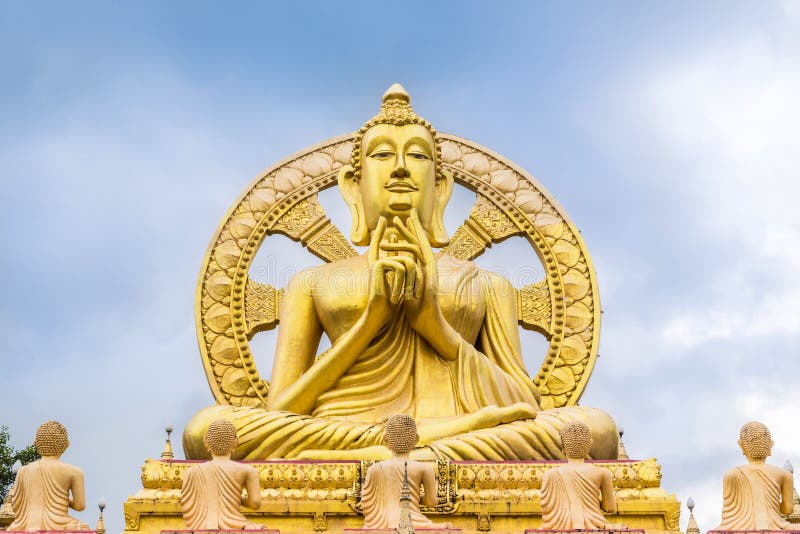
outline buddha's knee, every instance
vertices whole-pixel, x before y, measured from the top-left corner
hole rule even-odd
[[[210,454],[206,448],[204,438],[210,423],[218,419],[230,419],[231,407],[227,406],[214,405],[206,408],[195,414],[187,424],[184,430],[182,440],[185,457],[192,460],[211,460]]]
[[[617,459],[618,455],[618,446],[619,438],[616,424],[609,414],[599,409],[581,406],[572,406],[568,407],[556,408],[540,412],[537,416],[537,423],[546,427],[559,429],[570,420],[578,420],[586,424],[592,432],[593,443],[589,454],[591,458],[601,460]]]
[[[615,422],[610,415],[603,411],[595,408],[590,408],[584,407],[587,413],[587,418],[586,422],[592,432],[593,440],[593,444],[590,452],[590,456],[595,459],[617,459],[619,447],[619,436],[617,427]]]

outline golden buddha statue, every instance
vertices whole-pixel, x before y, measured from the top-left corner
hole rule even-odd
[[[407,474],[409,496],[408,503],[411,522],[414,528],[448,528],[450,524],[438,524],[431,521],[421,513],[419,506],[421,499],[420,488],[424,488],[423,504],[435,507],[437,491],[436,477],[432,465],[412,460],[408,456],[415,447],[419,438],[415,422],[409,415],[397,414],[388,418],[385,425],[385,437],[386,445],[393,455],[391,459],[378,462],[368,468],[361,494],[361,505],[364,516],[364,529],[396,529],[400,522],[401,510],[400,503],[404,480]]]
[[[357,245],[369,245],[369,252],[304,271],[293,277],[281,301],[278,340],[266,406],[212,406],[198,413],[184,429],[184,449],[188,458],[207,458],[203,437],[210,422],[222,417],[231,421],[239,431],[240,442],[233,457],[252,460],[283,458],[320,459],[386,459],[392,455],[384,444],[384,422],[391,414],[406,413],[418,422],[419,443],[409,456],[417,459],[522,460],[562,458],[559,430],[567,421],[580,420],[588,424],[594,438],[590,456],[597,459],[616,459],[618,436],[614,421],[601,410],[575,406],[541,410],[539,391],[523,365],[514,287],[504,277],[478,268],[474,263],[433,250],[449,242],[442,217],[453,188],[453,176],[444,169],[436,130],[412,110],[408,93],[395,83],[384,96],[380,112],[360,129],[354,140],[350,165],[341,166],[338,176],[339,189],[352,214],[351,240]],[[323,332],[330,338],[333,347],[318,356],[317,351]]]
[[[15,518],[6,530],[13,531],[52,530],[65,531],[86,531],[91,530],[87,524],[68,515],[69,508],[79,511],[85,510],[85,492],[83,471],[59,460],[70,444],[66,428],[56,421],[48,421],[39,427],[35,436],[34,445],[41,459],[21,467],[17,473],[11,492],[11,505]]]
[[[184,475],[181,491],[181,504],[184,521],[189,530],[258,530],[266,528],[261,525],[247,521],[240,509],[241,505],[257,510],[261,503],[261,494],[258,473],[254,468],[231,460],[230,456],[238,442],[236,430],[232,423],[224,419],[215,421],[210,424],[204,440],[212,457],[211,461],[189,468]],[[241,496],[243,488],[246,492],[246,497]]]
[[[579,421],[570,421],[561,428],[562,447],[568,463],[546,471],[542,479],[541,501],[542,515],[542,530],[604,530],[625,528],[619,525],[611,525],[607,523],[600,506],[608,513],[616,513],[616,507],[612,476],[610,470],[584,463],[592,444],[592,434],[588,426]]]
[[[771,453],[773,442],[768,428],[760,422],[748,422],[741,428],[738,443],[749,463],[732,469],[725,474],[723,481],[723,500],[722,523],[714,530],[740,530],[744,531],[763,530],[789,530],[794,527],[783,516],[791,513],[793,509],[793,480],[792,473],[779,467],[766,464],[765,460]]]

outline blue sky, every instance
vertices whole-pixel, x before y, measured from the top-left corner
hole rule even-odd
[[[313,143],[356,129],[376,111],[380,95],[395,80],[407,86],[417,110],[440,130],[467,137],[506,156],[535,175],[559,201],[582,232],[597,268],[604,311],[600,358],[582,403],[607,409],[626,429],[625,440],[632,457],[658,457],[664,468],[663,485],[684,501],[693,495],[702,529],[712,528],[720,516],[722,471],[742,460],[735,443],[740,424],[758,418],[771,426],[776,443],[772,462],[800,461],[800,431],[797,426],[800,331],[800,214],[796,200],[800,195],[800,2],[409,2],[383,6],[372,3],[175,2],[3,2],[0,6],[0,182],[2,186],[0,278],[0,376],[4,377],[0,423],[9,425],[18,446],[29,442],[39,422],[57,418],[69,427],[73,445],[64,459],[85,467],[89,502],[108,497],[108,528],[122,530],[122,501],[137,489],[139,465],[160,451],[165,423],[181,428],[192,414],[212,401],[198,357],[193,321],[194,286],[204,251],[220,218],[245,186],[268,165]],[[278,239],[258,257],[273,277],[317,260]],[[480,264],[512,272],[526,266],[511,241],[485,255]],[[450,230],[469,211],[469,196],[461,193],[450,206]],[[268,370],[272,340],[267,333],[257,344],[262,371]],[[334,194],[324,198],[335,220],[346,221]],[[541,342],[528,336],[529,359],[538,363]],[[94,523],[94,509],[76,515]]]

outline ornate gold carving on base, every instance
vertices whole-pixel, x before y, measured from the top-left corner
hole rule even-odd
[[[313,530],[319,532],[327,530],[327,525],[326,516],[324,512],[318,512],[314,514],[313,521]]]
[[[477,530],[483,532],[487,532],[491,530],[491,516],[488,514],[477,514]]]
[[[259,511],[246,513],[249,520],[280,529],[283,534],[304,532],[325,525],[325,531],[340,533],[345,528],[360,528],[363,522],[358,503],[363,477],[371,462],[344,461],[338,462],[310,462],[274,461],[250,463],[258,470],[263,499]],[[540,525],[539,495],[543,473],[558,463],[546,462],[458,462],[440,461],[435,468],[438,477],[437,506],[422,509],[435,520],[451,522],[466,533],[477,532],[481,513],[488,516],[491,530],[520,532]],[[645,461],[598,462],[594,464],[612,471],[619,512],[608,520],[626,524],[631,528],[645,528],[652,533],[677,531],[680,514],[680,503],[660,487],[661,468],[653,458]],[[183,473],[194,462],[148,460],[142,468],[142,489],[124,503],[126,534],[154,534],[163,529],[183,529],[179,499]]]

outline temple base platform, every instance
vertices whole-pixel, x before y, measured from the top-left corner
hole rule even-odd
[[[562,530],[530,529],[527,529],[524,534],[644,534],[644,529],[584,529]]]
[[[438,482],[437,506],[421,509],[432,521],[447,522],[465,534],[488,532],[521,534],[541,528],[540,492],[542,476],[547,469],[557,466],[559,462],[547,461],[497,462],[439,461],[434,463]],[[249,520],[286,534],[321,532],[344,534],[346,529],[362,530],[363,518],[360,508],[361,485],[371,461],[279,461],[247,462],[259,471],[263,502],[258,510],[242,510]],[[678,533],[681,502],[660,487],[661,469],[655,459],[641,461],[623,460],[594,462],[612,472],[619,513],[607,516],[608,521],[652,534]],[[162,531],[185,531],[180,504],[180,491],[184,471],[197,462],[181,460],[147,460],[142,469],[142,489],[124,503],[126,534],[158,534]]]
[[[248,529],[186,529],[182,530],[162,530],[160,534],[237,534],[280,534],[280,531],[275,529],[262,529],[258,530]]]
[[[414,531],[423,534],[462,534],[462,529],[442,528],[415,528]],[[344,529],[345,534],[397,534],[397,529]]]

